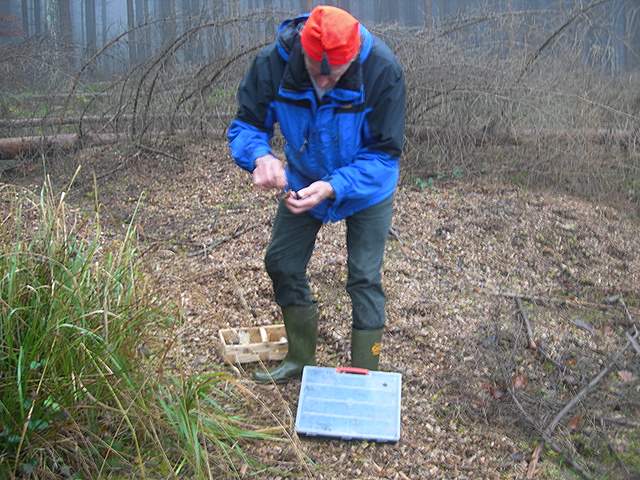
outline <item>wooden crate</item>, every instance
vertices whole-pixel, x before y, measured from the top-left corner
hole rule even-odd
[[[219,335],[221,342],[221,354],[225,362],[232,363],[242,363],[255,362],[259,360],[266,361],[280,360],[284,358],[288,350],[288,345],[286,335],[286,331],[283,324],[265,326],[221,329],[219,331]]]

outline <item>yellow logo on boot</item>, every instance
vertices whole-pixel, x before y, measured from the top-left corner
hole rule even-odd
[[[382,347],[381,343],[377,342],[376,343],[375,342],[371,348],[371,351],[372,355],[377,356],[379,356],[381,352]]]

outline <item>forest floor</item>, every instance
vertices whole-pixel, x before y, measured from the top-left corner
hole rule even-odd
[[[283,422],[293,441],[248,444],[243,447],[267,467],[257,478],[445,478],[472,479],[525,478],[529,469],[533,478],[572,478],[561,460],[576,459],[607,478],[640,478],[638,419],[640,412],[640,360],[630,347],[610,366],[610,356],[623,347],[633,318],[640,318],[640,238],[637,221],[614,209],[572,198],[484,182],[439,183],[424,189],[403,185],[396,194],[393,230],[387,245],[383,279],[389,303],[380,369],[402,373],[402,433],[397,445],[297,438],[292,431],[300,384],[299,380],[283,386],[253,384],[249,373],[259,366],[247,363],[241,368],[222,365],[217,332],[222,328],[282,323],[262,261],[278,199],[272,193],[254,191],[248,175],[233,165],[224,144],[187,146],[175,154],[180,160],[153,155],[130,158],[109,148],[84,150],[73,159],[84,166],[68,202],[89,212],[93,205],[92,170],[97,174],[104,235],[113,239],[123,234],[143,191],[144,195],[137,219],[144,270],[157,294],[182,307],[185,320],[178,329],[168,361],[179,370],[195,372],[223,369],[234,373],[260,399],[245,416]],[[346,257],[344,224],[322,227],[308,272],[321,312],[318,364],[324,366],[349,365],[350,303],[345,291]],[[541,438],[539,431],[607,365],[612,370],[559,423],[553,434],[565,457],[545,448],[539,457],[533,453]],[[528,339],[513,296],[520,294],[537,343],[543,346],[548,358],[527,347]],[[9,180],[36,189],[42,180],[42,171],[36,166],[22,169]],[[76,165],[49,167],[54,183],[64,185]],[[614,294],[625,300],[628,312],[613,298]]]

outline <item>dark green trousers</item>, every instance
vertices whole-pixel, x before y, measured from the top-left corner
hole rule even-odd
[[[381,283],[381,274],[385,245],[391,223],[393,196],[346,219],[347,233],[348,275],[346,289],[351,298],[353,327],[362,330],[370,330],[382,328],[385,322],[385,297]],[[265,260],[266,269],[273,283],[276,302],[282,307],[293,305],[307,305],[314,302],[309,286],[306,272],[308,263],[313,251],[317,234],[323,223],[307,214],[294,215],[281,201],[274,221],[271,240],[266,253]]]

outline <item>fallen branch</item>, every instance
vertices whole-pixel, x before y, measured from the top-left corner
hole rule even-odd
[[[596,303],[585,301],[581,301],[574,298],[550,297],[515,292],[494,290],[489,288],[478,287],[478,291],[483,291],[491,295],[514,299],[517,298],[535,303],[549,304],[570,305],[586,308],[610,309],[615,307],[610,304]],[[630,311],[637,311],[640,315],[640,310],[636,309],[630,309]]]
[[[575,405],[587,395],[611,370],[618,360],[631,344],[632,339],[628,339],[628,340],[624,347],[618,350],[614,355],[610,362],[585,386],[560,410],[549,424],[544,431],[545,435],[550,437],[553,432],[564,416],[573,409]],[[633,338],[637,337],[638,333],[637,331]]]
[[[202,255],[206,256],[210,251],[231,240],[235,239],[239,237],[245,233],[259,226],[259,224],[254,224],[242,229],[238,228],[233,234],[221,237],[203,246],[197,250],[192,251],[187,253],[187,257],[193,257],[197,256]]]
[[[176,161],[180,161],[181,160],[177,157],[167,152],[153,148],[149,146],[140,143],[136,143],[135,146],[141,150],[154,154],[167,157]]]
[[[100,115],[92,115],[94,116],[71,117],[38,117],[34,118],[0,119],[0,128],[21,128],[34,127],[75,125],[80,123],[87,124],[97,124],[102,123],[107,124],[113,122],[114,118]],[[236,113],[227,112],[214,114],[204,116],[202,120],[208,121],[215,120],[222,120],[227,121],[235,117]],[[149,116],[147,120],[166,122],[170,120],[168,115]],[[132,114],[122,114],[117,116],[117,121],[129,121],[134,118]],[[192,120],[192,116],[184,114],[171,117],[172,122],[174,119],[185,120]]]
[[[95,145],[101,145],[112,144],[123,138],[123,135],[115,134],[90,134],[82,135],[77,134],[60,134],[49,136],[16,137],[0,139],[0,159],[9,159],[17,157],[21,155],[42,151],[47,152],[57,150],[72,150],[78,148],[82,145],[88,143]]]
[[[640,429],[640,422],[635,422],[627,419],[617,418],[604,417],[599,420],[605,423],[610,423],[625,427],[636,429]]]
[[[74,133],[72,134],[59,134],[47,136],[36,136],[16,137],[0,139],[0,159],[10,159],[36,152],[46,152],[58,150],[73,150],[86,145],[103,145],[112,144],[129,139],[128,134],[98,133],[87,133],[82,135]],[[220,139],[225,138],[225,132],[221,130],[213,130],[206,133],[208,138],[215,138]],[[174,135],[184,135],[190,132],[186,130],[174,131]],[[157,136],[169,135],[164,132],[155,132]]]
[[[541,450],[545,444],[546,444],[565,459],[572,467],[577,472],[586,480],[590,480],[593,478],[590,473],[585,470],[572,456],[564,452],[564,450],[548,435],[538,427],[538,426],[525,410],[517,398],[512,388],[509,388],[508,390],[515,404],[529,424],[537,431],[542,438],[543,442],[539,446]]]
[[[637,340],[628,332],[626,332],[626,336],[628,340],[638,355],[640,355],[640,344],[638,344]],[[636,331],[636,335],[637,337],[637,333]]]

